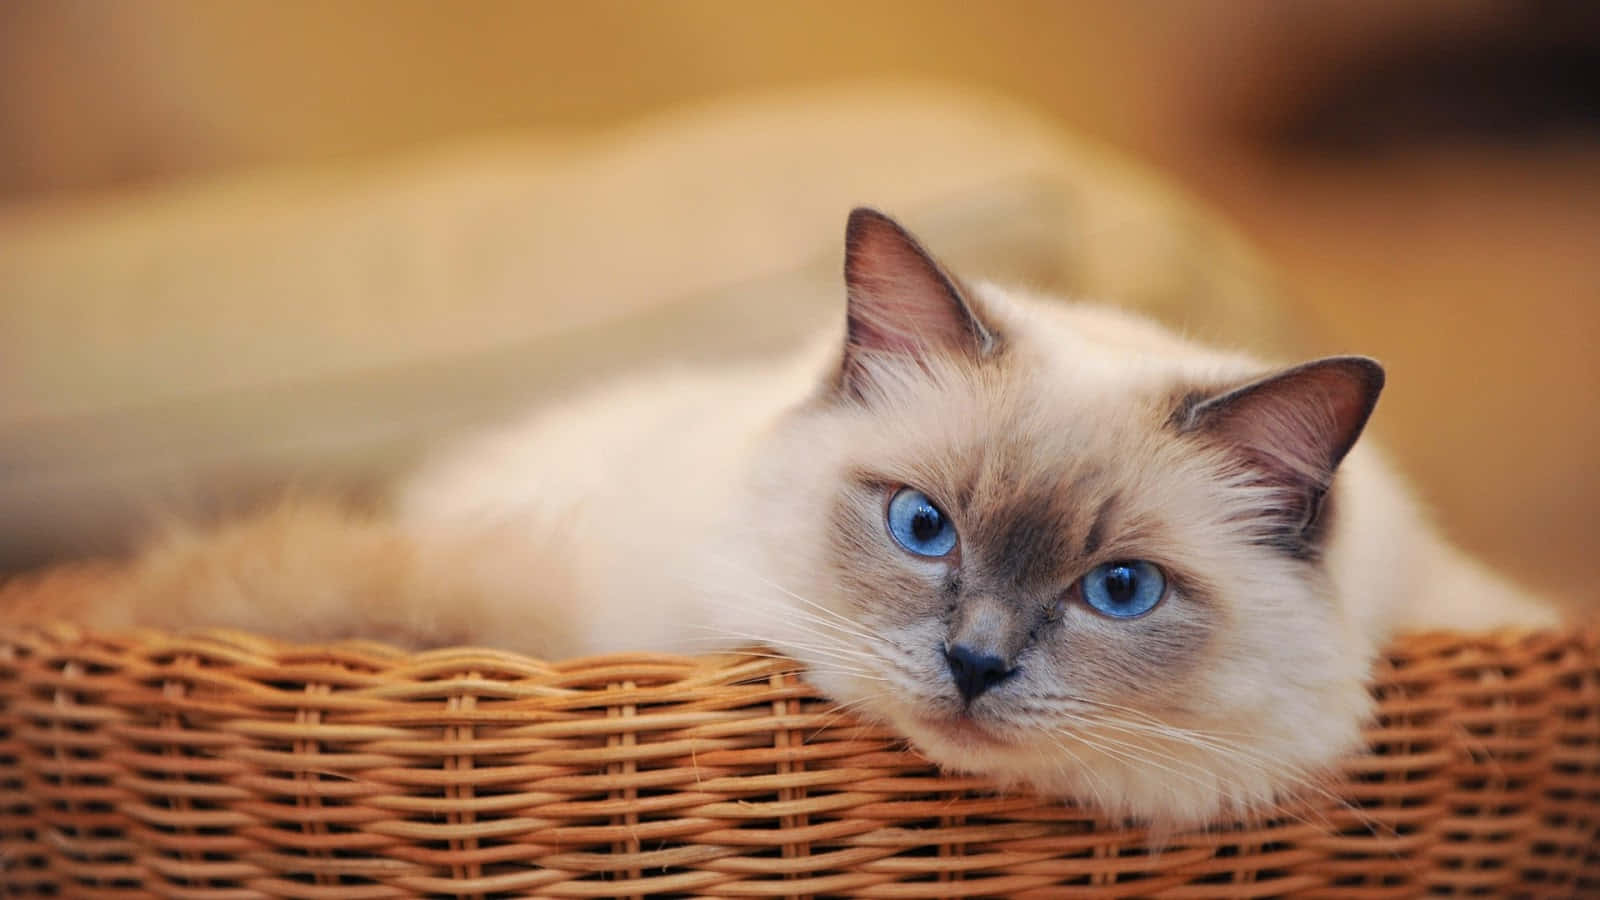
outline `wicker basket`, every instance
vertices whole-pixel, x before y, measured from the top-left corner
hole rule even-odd
[[[376,645],[285,646],[230,632],[183,639],[154,633],[96,634],[63,625],[0,631],[0,893],[5,896],[299,898],[699,895],[1206,897],[1600,896],[1600,632],[1412,636],[1389,651],[1374,681],[1381,714],[1369,733],[1373,753],[1348,761],[1335,798],[1147,845],[1144,834],[1057,803],[989,792],[980,780],[939,776],[890,734],[854,723],[819,701],[783,661],[760,657],[621,656],[550,663],[498,652],[454,648],[411,656]]]

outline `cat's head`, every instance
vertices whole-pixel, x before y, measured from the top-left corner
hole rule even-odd
[[[1353,746],[1369,702],[1362,686],[1372,649],[1346,620],[1321,562],[1339,509],[1332,475],[1360,433],[1382,387],[1382,370],[1369,359],[1335,357],[1272,373],[1246,360],[1198,349],[1149,323],[1111,311],[1022,302],[992,288],[970,290],[949,274],[892,220],[870,210],[854,212],[847,233],[848,332],[845,348],[815,399],[786,417],[763,452],[752,527],[763,530],[779,611],[763,627],[774,645],[811,666],[811,677],[830,697],[890,723],[939,764],[1077,797],[1115,813],[1181,824],[1269,800]]]

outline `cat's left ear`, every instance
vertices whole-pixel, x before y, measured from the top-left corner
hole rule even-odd
[[[900,358],[920,362],[939,354],[980,357],[993,351],[997,343],[996,335],[981,319],[961,287],[907,230],[886,215],[866,207],[851,212],[847,225],[845,271],[848,302],[848,327],[842,378],[845,389],[859,392],[861,379],[868,377],[868,361]]]
[[[1301,536],[1311,540],[1323,497],[1337,467],[1362,433],[1385,382],[1384,370],[1376,361],[1363,357],[1330,357],[1297,366],[1196,403],[1179,420],[1181,430],[1207,434],[1241,456],[1266,484],[1281,489],[1276,509],[1290,520],[1284,524],[1299,527]]]

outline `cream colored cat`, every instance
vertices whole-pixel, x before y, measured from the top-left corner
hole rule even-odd
[[[1274,371],[1250,359],[1197,347],[1133,315],[956,282],[894,221],[857,209],[847,233],[847,333],[795,358],[741,369],[657,374],[604,387],[448,453],[404,485],[392,509],[371,517],[303,501],[209,534],[177,534],[86,594],[87,614],[103,624],[232,625],[297,639],[366,635],[414,644],[483,643],[548,656],[645,649],[693,651],[761,641],[807,664],[814,683],[831,698],[892,724],[933,760],[1167,825],[1190,824],[1274,798],[1356,746],[1370,704],[1363,683],[1378,644],[1397,629],[1550,624],[1554,616],[1440,541],[1377,454],[1355,445],[1384,381],[1377,363],[1345,356]]]

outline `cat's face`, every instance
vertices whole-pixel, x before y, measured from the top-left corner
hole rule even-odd
[[[1333,469],[1358,434],[1382,380],[1373,364],[1332,359],[1251,384],[1234,366],[1159,359],[1165,337],[1136,322],[1158,345],[1144,350],[1102,346],[1111,335],[1074,333],[1050,318],[961,290],[894,224],[867,212],[851,219],[851,337],[836,384],[783,423],[766,481],[793,518],[786,581],[794,595],[787,622],[767,626],[775,645],[812,666],[811,678],[830,696],[890,722],[937,763],[1095,802],[1111,811],[1177,824],[1266,801],[1350,747],[1367,706],[1362,684],[1370,650],[1345,622],[1318,559],[1333,504],[1323,498]]]

